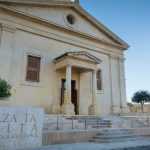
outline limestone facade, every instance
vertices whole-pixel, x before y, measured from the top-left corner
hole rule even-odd
[[[7,1],[1,0],[0,3],[0,77],[8,81],[12,87],[12,96],[4,101],[0,101],[0,105],[17,106],[39,106],[44,108],[47,113],[56,113],[75,114],[74,107],[75,107],[78,115],[104,115],[108,114],[126,112],[127,110],[124,65],[124,50],[128,48],[128,45],[103,25],[91,16],[77,3],[68,1],[54,2],[38,0],[24,1],[19,0]],[[39,57],[41,58],[40,67],[40,76],[39,82],[32,82],[26,81],[27,59],[28,55]],[[71,101],[71,94],[72,90],[71,83],[74,79],[76,92],[76,106]],[[97,90],[96,73],[100,68],[101,72],[101,76],[102,86],[101,90]],[[62,80],[65,79],[66,88],[64,92],[64,104],[61,105],[61,96]],[[55,61],[55,59],[69,52],[77,53],[80,55],[63,57],[59,61]],[[67,15],[71,15],[73,20],[73,24],[70,24],[67,19]]]

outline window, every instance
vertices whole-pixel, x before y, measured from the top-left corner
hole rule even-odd
[[[75,23],[75,17],[72,15],[70,14],[66,16],[66,18],[69,24],[72,25]]]
[[[97,76],[97,90],[102,90],[102,74],[101,70],[98,70],[97,73],[96,78]]]
[[[27,81],[38,82],[40,81],[40,66],[41,58],[39,57],[28,55],[27,60],[27,66],[26,79]]]

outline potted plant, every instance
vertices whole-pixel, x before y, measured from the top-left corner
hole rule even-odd
[[[10,93],[11,90],[11,86],[7,83],[8,82],[0,78],[0,100],[2,100],[11,96],[11,91]]]

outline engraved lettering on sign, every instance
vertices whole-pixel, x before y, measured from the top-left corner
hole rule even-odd
[[[33,126],[31,132],[31,136],[37,137],[38,136],[38,132],[36,124],[33,124]]]
[[[4,113],[0,115],[0,122],[17,122],[17,120],[15,114]]]
[[[2,139],[8,138],[8,139],[12,138],[33,137],[38,137],[38,129],[36,117],[34,114],[30,113],[25,113],[23,116],[23,117],[18,114],[4,113],[0,113],[0,131],[3,131],[1,132],[0,133],[0,138]]]

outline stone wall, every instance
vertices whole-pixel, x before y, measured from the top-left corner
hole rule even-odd
[[[44,115],[43,110],[39,108],[33,108],[17,107],[11,108],[13,107],[0,107],[0,149],[2,150],[6,150],[22,148],[31,148],[38,147],[42,145],[42,132]]]
[[[129,107],[130,112],[141,112],[141,105],[139,104],[128,104],[128,109]],[[150,104],[145,104],[144,107],[144,111],[145,113],[149,113],[150,111]]]

